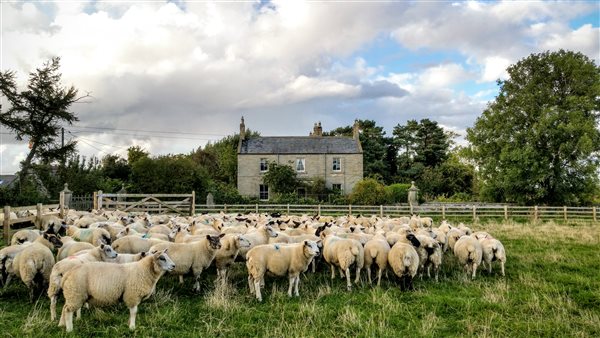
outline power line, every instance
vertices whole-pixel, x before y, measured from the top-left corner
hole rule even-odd
[[[98,148],[93,145],[91,145],[91,144],[84,141],[85,140],[80,140],[80,141],[89,146],[95,149],[108,155],[110,153],[103,151],[104,150]]]
[[[70,134],[76,138],[82,141],[86,141],[96,143],[103,145],[112,147],[120,150],[123,149],[127,148],[127,146],[117,146],[90,139],[75,135],[70,131],[66,131]]]

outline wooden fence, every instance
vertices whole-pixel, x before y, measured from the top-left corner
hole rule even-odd
[[[4,206],[4,210],[3,214],[4,218],[2,222],[3,230],[3,239],[6,245],[9,243],[11,236],[11,229],[12,225],[22,223],[29,222],[33,223],[36,228],[41,228],[42,216],[49,215],[56,215],[61,217],[64,216],[65,209],[60,207],[60,204],[48,205],[42,205],[41,203],[34,206],[27,206],[12,208],[9,206]],[[16,219],[11,219],[11,212],[18,213],[24,212],[24,215],[18,215]],[[56,211],[44,212],[43,209],[56,209]]]
[[[93,203],[93,209],[120,210],[126,212],[143,212],[164,214],[165,213],[171,213],[193,215],[195,208],[195,192],[188,194],[108,194],[100,191],[94,193]]]
[[[483,219],[514,220],[529,220],[533,221],[546,220],[564,220],[591,221],[598,222],[598,207],[546,207],[534,206],[530,207],[507,205],[465,204],[425,204],[413,207],[406,205],[387,206],[341,205],[306,205],[270,204],[230,205],[222,204],[212,206],[200,205],[196,206],[195,213],[213,213],[222,211],[226,213],[243,213],[252,212],[294,214],[331,215],[335,216],[344,215],[385,216],[394,217],[405,216],[415,213],[437,219],[460,220],[476,222]]]

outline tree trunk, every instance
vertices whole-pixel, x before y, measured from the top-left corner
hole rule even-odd
[[[38,147],[38,143],[34,142],[30,151],[26,158],[22,163],[21,171],[19,175],[20,183],[22,185],[28,174],[28,171],[31,165],[31,163],[34,157]]]

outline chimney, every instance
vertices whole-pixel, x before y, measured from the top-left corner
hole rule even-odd
[[[359,126],[358,120],[355,120],[353,127],[353,138],[356,140],[360,139],[359,138],[360,127]]]
[[[241,119],[240,128],[240,140],[246,139],[245,138],[246,131],[245,127],[244,118],[242,115]]]
[[[319,137],[323,136],[321,124],[321,122],[317,122],[319,123],[315,123],[313,127],[313,133],[312,131],[309,135],[313,137]]]

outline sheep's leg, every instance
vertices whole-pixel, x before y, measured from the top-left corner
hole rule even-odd
[[[500,261],[501,268],[501,272],[502,276],[505,276],[505,265],[504,261]]]
[[[67,310],[63,308],[63,312],[65,312],[64,317],[65,315],[65,320],[66,332],[72,332],[73,328],[73,312],[71,311],[65,311]]]
[[[371,272],[371,267],[366,267],[367,274],[368,280],[369,285],[372,285]]]
[[[183,275],[179,275],[179,284],[183,284],[184,283],[184,279]]]
[[[492,272],[492,262],[490,261],[491,262],[487,262],[488,266],[488,272],[491,276]]]
[[[344,278],[344,270],[340,267],[339,266],[340,278]]]
[[[378,271],[378,278],[377,285],[379,288],[381,280],[383,271],[383,269],[379,268]]]
[[[81,314],[82,308],[79,308],[76,312],[76,320],[80,320],[81,318]],[[86,304],[87,306],[87,303]]]
[[[435,266],[437,267],[434,267],[435,279],[436,282],[438,282],[439,268],[439,266]]]
[[[288,296],[291,297],[292,297],[292,294],[295,282],[295,276],[289,276],[288,279],[289,279]]]
[[[316,261],[314,258],[311,263],[312,267],[312,273],[316,273]]]
[[[134,330],[135,329],[136,313],[137,315],[138,306],[136,305],[134,306],[129,308],[130,312],[129,324],[129,328],[130,330]]]
[[[250,294],[254,294],[255,288],[254,284],[254,280],[252,276],[250,274],[248,277],[248,281],[250,292]]]
[[[476,275],[477,266],[479,266],[475,263],[473,263],[472,268],[472,279],[475,279]]]
[[[330,266],[331,270],[331,279],[333,280],[335,277],[335,269],[334,265],[331,264]]]
[[[200,292],[200,285],[199,281],[202,270],[198,270],[200,271],[194,272],[194,274],[195,282],[193,288],[194,291],[196,292]]]
[[[360,282],[360,274],[361,268],[357,266],[356,271],[356,275],[354,283],[357,284]]]
[[[295,296],[299,297],[299,286],[300,276],[296,276],[295,283]]]
[[[427,277],[430,278],[431,278],[431,274],[430,272],[431,266],[429,263],[427,266]]]
[[[260,302],[262,301],[262,297],[260,287],[260,279],[256,280],[255,278],[254,284],[256,296],[257,300]]]
[[[347,290],[350,291],[351,291],[351,286],[352,288],[350,274],[350,269],[348,268],[346,268],[346,272],[347,286]]]
[[[54,321],[56,318],[56,307],[57,297],[56,295],[52,295],[54,296],[50,297],[50,305],[51,317],[51,321]]]

